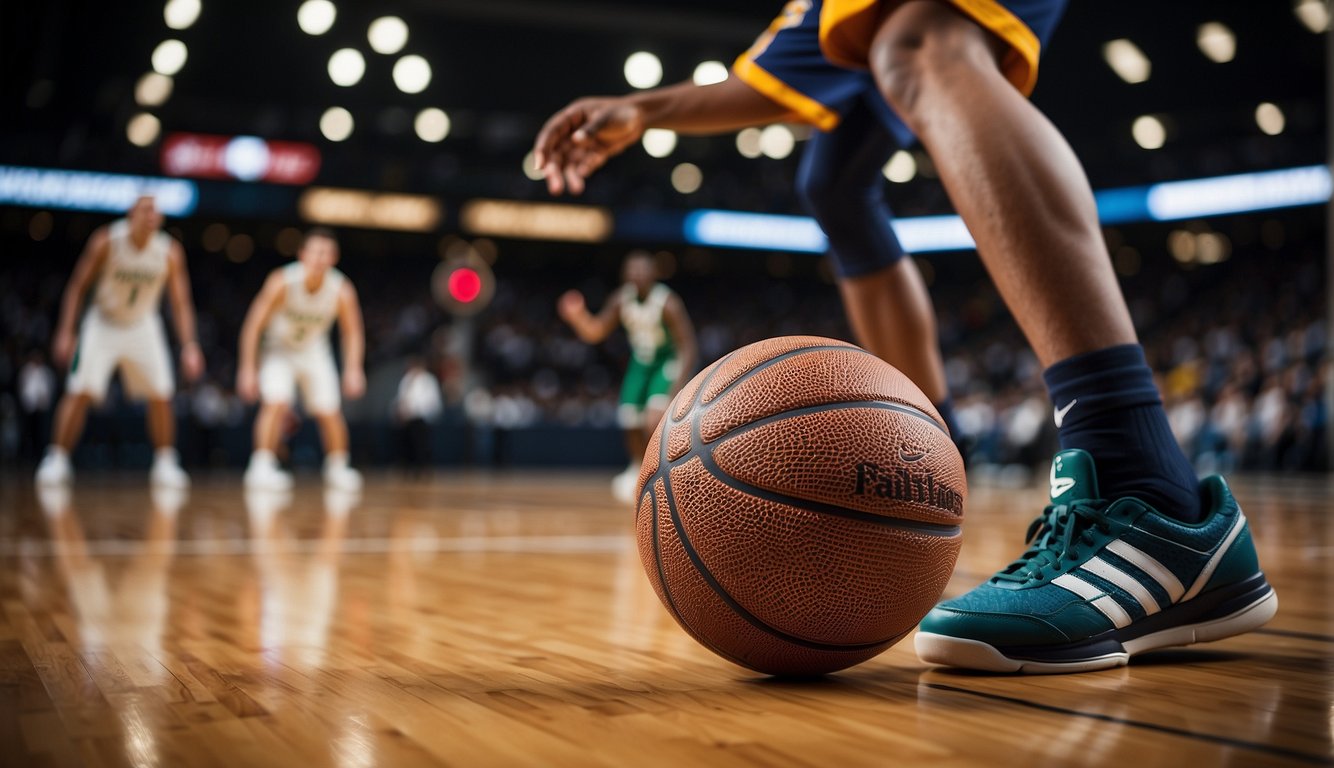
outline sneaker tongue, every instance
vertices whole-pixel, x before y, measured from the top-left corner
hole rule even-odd
[[[1052,462],[1050,473],[1050,496],[1052,504],[1064,504],[1079,500],[1099,498],[1096,475],[1093,459],[1089,453],[1080,449],[1068,449],[1057,453]]]

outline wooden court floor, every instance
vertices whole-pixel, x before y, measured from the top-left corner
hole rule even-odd
[[[183,766],[771,766],[1227,766],[1331,764],[1334,754],[1334,483],[1252,479],[1235,483],[1280,602],[1278,617],[1263,631],[1210,645],[1144,655],[1127,668],[1080,675],[1029,678],[967,674],[923,666],[907,640],[871,662],[815,682],[775,682],[733,666],[697,646],[666,616],[641,571],[632,539],[631,512],[611,500],[603,474],[452,474],[417,481],[373,476],[359,497],[327,494],[309,477],[289,496],[245,496],[235,476],[198,478],[189,496],[150,493],[144,476],[81,476],[71,494],[35,493],[27,476],[0,477],[0,765]],[[1025,525],[1042,503],[1042,490],[980,489],[970,496],[963,552],[950,594],[970,587],[1017,554]]]

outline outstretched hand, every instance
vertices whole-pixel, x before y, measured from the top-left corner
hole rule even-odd
[[[549,192],[553,195],[559,195],[566,191],[573,195],[581,194],[585,187],[585,180],[609,159],[640,139],[645,129],[642,110],[638,107],[621,98],[594,97],[577,100],[548,119],[536,138],[533,150],[535,166],[545,177]]]
[[[568,323],[574,323],[576,318],[587,314],[586,303],[582,294],[576,290],[569,290],[560,296],[557,305],[558,315]]]

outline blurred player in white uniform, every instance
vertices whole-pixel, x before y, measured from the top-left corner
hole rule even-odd
[[[246,402],[262,401],[254,431],[254,449],[245,476],[246,487],[279,490],[291,487],[291,476],[280,468],[275,455],[284,419],[299,389],[305,410],[317,420],[325,450],[324,478],[327,485],[346,490],[360,489],[361,475],[349,466],[347,425],[341,411],[339,378],[328,333],[336,318],[339,324],[343,355],[342,393],[350,398],[360,397],[366,389],[363,367],[364,333],[360,305],[353,285],[335,266],[339,257],[339,247],[333,231],[317,227],[306,234],[295,262],[272,272],[249,309],[241,333],[237,391]]]
[[[119,369],[128,395],[147,400],[147,426],[156,453],[150,476],[155,486],[188,487],[189,477],[181,468],[174,445],[175,423],[171,403],[174,392],[174,372],[159,310],[163,287],[168,286],[178,340],[181,344],[181,364],[186,380],[194,381],[203,373],[204,360],[196,339],[195,315],[182,245],[160,230],[164,219],[150,196],[138,198],[127,217],[97,229],[88,241],[63,295],[53,351],[56,364],[70,366],[66,390],[58,407],[53,441],[37,470],[36,479],[40,485],[61,485],[73,479],[70,455],[83,431],[88,404],[104,399],[112,375]],[[91,304],[76,332],[75,323],[90,288],[93,292]]]

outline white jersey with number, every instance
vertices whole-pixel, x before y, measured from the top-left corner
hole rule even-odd
[[[645,299],[641,302],[634,284],[626,284],[621,289],[620,316],[635,358],[644,363],[650,363],[670,353],[672,345],[664,321],[665,305],[673,293],[666,285],[659,283],[653,285]]]
[[[123,219],[113,222],[109,227],[109,253],[98,278],[92,304],[102,319],[117,326],[132,326],[149,314],[157,312],[162,291],[168,274],[171,237],[160,231],[153,234],[147,244],[141,250],[131,239],[129,222]]]
[[[319,287],[313,292],[306,286],[306,267],[299,261],[282,268],[282,275],[285,286],[284,297],[269,325],[265,337],[266,345],[291,350],[302,350],[319,341],[327,342],[329,330],[337,316],[339,296],[346,277],[335,268],[328,269]]]

